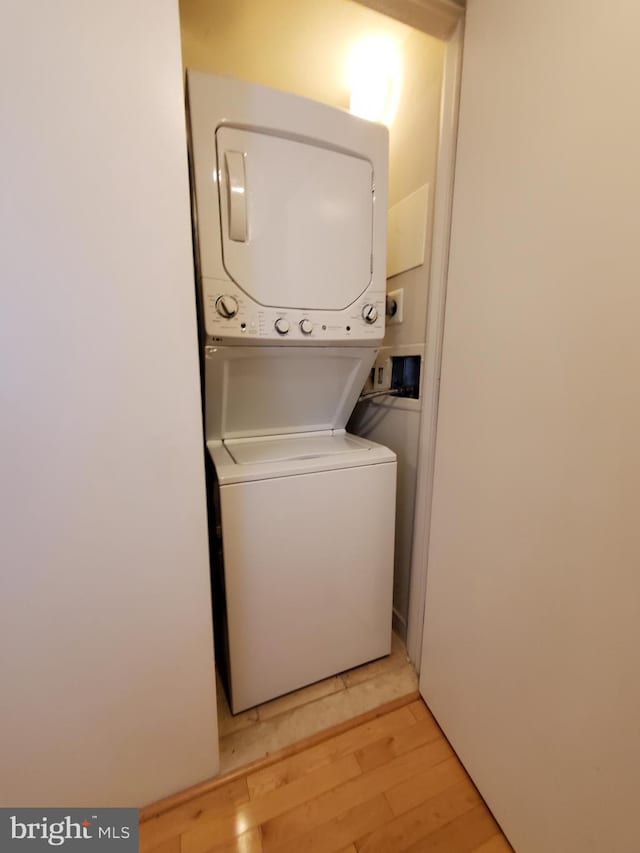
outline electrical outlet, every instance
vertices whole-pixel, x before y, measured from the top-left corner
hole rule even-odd
[[[387,310],[386,323],[388,326],[403,323],[403,309],[404,289],[400,288],[387,293]],[[389,313],[390,309],[394,313]]]

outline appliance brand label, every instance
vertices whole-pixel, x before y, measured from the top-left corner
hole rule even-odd
[[[84,809],[40,808],[0,808],[0,851],[19,851],[30,852],[59,850],[78,851],[98,851],[102,853],[138,853],[138,810],[134,808],[88,808]]]

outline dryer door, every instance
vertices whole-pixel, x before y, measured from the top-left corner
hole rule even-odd
[[[251,299],[264,306],[282,308],[341,310],[349,306],[361,296],[371,282],[373,202],[373,168],[368,160],[305,142],[271,134],[222,126],[216,131],[216,140],[221,206],[221,234],[224,265],[228,274]]]

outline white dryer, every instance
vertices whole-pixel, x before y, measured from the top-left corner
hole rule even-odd
[[[206,441],[211,462],[209,477],[215,617],[218,653],[234,713],[328,676],[389,653],[391,634],[396,461],[392,451],[345,432],[345,427],[374,360],[384,332],[387,129],[305,99],[224,77],[188,72],[192,184],[202,322]]]
[[[206,337],[230,344],[251,345],[273,342],[280,346],[377,345],[383,340],[385,317],[388,129],[311,100],[230,78],[190,71],[187,76],[190,146],[198,281],[201,294],[201,314]]]

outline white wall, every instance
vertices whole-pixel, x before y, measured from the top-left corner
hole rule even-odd
[[[393,610],[393,626],[397,633],[406,638],[409,600],[410,573],[413,539],[414,517],[420,418],[420,412],[402,408],[403,402],[392,398],[388,403],[375,404],[371,402],[358,405],[349,423],[349,430],[393,449],[397,456],[396,510],[394,562]],[[418,354],[423,354],[424,346],[416,347]],[[392,350],[381,351],[387,356]]]
[[[13,0],[4,6],[0,39],[2,146],[0,220],[3,266],[0,312],[0,586],[0,648],[2,699],[0,706],[0,805],[141,805],[210,776],[217,771],[217,743],[196,332],[177,4],[171,0],[112,0],[108,2]]]
[[[640,288],[639,200],[640,196],[640,114],[638,103],[640,8],[634,0],[589,4],[576,0],[469,0],[467,25],[428,582],[422,690],[518,853],[632,853],[640,848],[636,798],[640,789],[640,677],[640,537],[638,521],[640,486]]]

